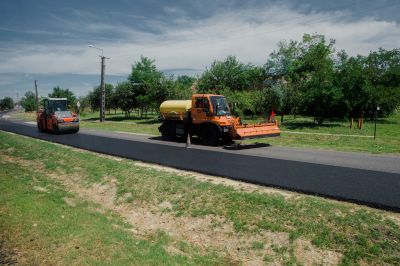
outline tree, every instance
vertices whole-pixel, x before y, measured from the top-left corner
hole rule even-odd
[[[132,66],[132,71],[128,78],[128,80],[133,91],[133,94],[139,107],[141,112],[140,116],[142,119],[144,110],[150,107],[158,107],[157,105],[163,101],[167,99],[168,95],[167,87],[169,84],[166,77],[156,68],[155,61],[150,59],[146,57],[141,56],[141,59]]]
[[[191,88],[194,84],[196,82],[196,78],[187,76],[185,75],[181,75],[183,76],[178,76],[175,80],[169,94],[169,98],[172,99],[191,99],[191,96],[193,92]]]
[[[264,72],[262,68],[254,66],[250,64],[244,64],[238,61],[235,56],[229,56],[223,61],[214,61],[209,69],[206,69],[199,79],[198,82],[198,87],[200,92],[207,92],[220,93],[221,90],[228,89],[234,91],[240,91],[252,89],[262,89],[264,78]]]
[[[301,54],[294,64],[296,76],[299,81],[299,88],[302,94],[302,105],[301,112],[306,115],[311,115],[321,124],[327,117],[343,117],[345,112],[343,93],[341,88],[336,87],[334,81],[335,73],[333,68],[334,64],[333,56],[334,50],[333,46],[336,41],[330,40],[328,44],[323,35],[314,35],[304,34],[300,49]]]
[[[131,112],[137,105],[135,95],[130,83],[128,82],[121,82],[123,83],[118,83],[115,89],[115,99],[117,99],[117,106],[122,109],[122,110],[125,114],[125,116],[129,117]]]
[[[338,53],[338,61],[336,71],[335,86],[336,86],[342,89],[344,99],[343,110],[350,118],[361,118],[371,102],[371,93],[365,74],[364,67],[366,58],[363,56],[349,57],[344,50]]]
[[[280,109],[274,111],[280,111],[281,119],[281,123],[283,123],[285,114],[296,113],[300,106],[301,94],[299,87],[300,81],[296,72],[296,62],[300,57],[301,47],[299,42],[291,40],[290,42],[282,41],[278,43],[278,50],[274,51],[270,54],[266,64],[264,66],[266,74],[266,86],[279,86],[282,98],[280,98]]]
[[[105,109],[110,111],[110,109],[116,109],[114,91],[114,86],[111,84],[106,83],[104,86],[105,86]],[[101,109],[100,108],[101,90],[101,86],[98,86],[88,93],[88,98],[92,111]]]
[[[233,56],[229,56],[223,61],[214,61],[209,69],[204,72],[199,79],[197,85],[200,93],[213,93],[222,94],[226,96],[228,100],[234,108],[236,113],[241,114],[253,114],[262,111],[255,107],[260,106],[256,104],[258,92],[262,90],[265,78],[264,69],[260,67],[249,64],[244,64],[240,62]]]
[[[27,91],[24,96],[21,100],[21,104],[22,106],[25,110],[25,112],[28,112],[36,110],[36,100],[35,93],[31,91]]]
[[[380,48],[379,51],[371,52],[366,59],[365,66],[365,75],[371,94],[371,99],[367,113],[372,117],[378,104],[381,108],[380,112],[384,117],[394,112],[396,108],[400,105],[400,49],[395,49],[388,51]]]
[[[14,108],[14,102],[12,98],[10,97],[4,97],[4,98],[0,100],[0,110],[9,110]]]
[[[67,98],[68,104],[68,108],[75,108],[76,100],[76,98],[73,92],[68,89],[64,89],[58,86],[57,86],[53,88],[53,92],[48,94],[49,97],[54,98]]]

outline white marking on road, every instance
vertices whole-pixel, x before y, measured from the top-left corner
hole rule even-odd
[[[7,119],[11,117],[10,115],[3,115],[2,117],[3,119]]]
[[[280,131],[284,133],[295,134],[313,135],[331,136],[349,137],[353,137],[368,138],[372,138],[375,136],[363,135],[352,135],[340,134],[322,133],[305,132],[287,131]]]
[[[32,121],[28,121],[23,123],[34,125],[36,125],[37,122]]]

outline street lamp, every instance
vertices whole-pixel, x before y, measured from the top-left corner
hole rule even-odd
[[[110,58],[106,58],[103,54],[103,49],[95,46],[93,45],[88,45],[89,49],[90,48],[96,49],[101,51],[101,57],[100,55],[101,61],[101,81],[100,85],[101,89],[100,106],[100,122],[104,122],[105,120],[105,87],[104,83],[105,67],[105,59],[109,59]]]
[[[103,56],[103,49],[95,46],[93,45],[88,45],[88,47],[96,49],[101,51],[101,56]]]

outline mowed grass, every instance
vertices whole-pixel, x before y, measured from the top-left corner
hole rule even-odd
[[[94,184],[105,182],[105,178],[111,176],[117,180],[116,202],[129,193],[130,197],[125,203],[134,206],[156,206],[162,202],[170,202],[171,208],[167,212],[177,217],[202,218],[210,216],[217,216],[232,224],[236,232],[246,235],[259,235],[266,232],[285,233],[289,235],[289,243],[285,246],[272,248],[272,257],[264,257],[265,263],[277,259],[285,264],[298,264],[294,250],[297,239],[305,239],[321,250],[330,250],[343,254],[339,262],[344,265],[365,264],[400,264],[400,229],[398,221],[398,215],[352,204],[336,202],[317,197],[297,195],[288,198],[280,194],[272,193],[240,191],[231,187],[198,181],[191,177],[139,166],[129,160],[118,161],[91,153],[81,152],[65,147],[11,134],[0,132],[0,157],[13,160],[1,160],[0,185],[0,234],[10,250],[17,249],[21,254],[21,258],[30,264],[54,261],[66,264],[154,264],[231,264],[229,256],[218,256],[211,247],[206,253],[198,252],[198,247],[192,247],[180,255],[169,253],[165,247],[169,245],[168,233],[162,232],[156,236],[137,239],[126,230],[131,226],[111,210],[103,214],[92,211],[93,203],[81,200],[73,209],[65,204],[63,197],[73,197],[63,185],[48,177],[49,173],[60,175],[79,175],[82,185],[89,187]],[[252,242],[250,249],[261,250],[266,246],[262,241]],[[20,160],[43,164],[33,171],[32,166],[21,164]],[[46,193],[33,190],[36,185],[47,189]]]
[[[375,122],[365,118],[362,129],[353,128],[349,129],[350,122],[346,120],[327,121],[320,125],[314,123],[312,118],[306,117],[297,117],[295,120],[293,116],[285,117],[284,123],[279,125],[282,132],[280,137],[273,138],[258,139],[246,141],[252,143],[256,142],[265,143],[278,146],[301,147],[345,151],[365,152],[374,153],[389,153],[400,154],[400,111],[387,118],[377,120],[377,130],[376,139],[373,138],[375,125]],[[249,119],[247,123],[256,123],[262,121],[259,119]],[[358,122],[355,120],[354,128]],[[280,121],[280,117],[276,118]]]
[[[377,119],[377,139],[373,139],[375,123],[369,119],[364,119],[363,129],[349,128],[350,123],[346,120],[342,120],[326,121],[321,125],[314,123],[312,118],[298,116],[296,119],[292,116],[285,116],[284,123],[279,125],[283,132],[280,137],[245,140],[242,144],[259,142],[277,146],[299,147],[308,148],[347,151],[375,153],[385,153],[400,154],[400,111],[387,118]],[[156,113],[150,113],[147,118],[140,118],[133,113],[131,117],[127,119],[122,113],[112,114],[107,114],[105,123],[98,123],[98,113],[88,112],[81,116],[81,128],[138,133],[157,135],[161,134],[157,131],[160,124]],[[32,113],[17,113],[14,117],[26,120],[34,120],[36,116]],[[243,121],[249,124],[262,122],[263,118],[257,118],[245,117]],[[355,119],[354,126],[358,123]],[[280,122],[280,116],[276,117]]]
[[[96,211],[100,206],[86,200],[76,201],[73,206],[67,205],[64,198],[75,198],[63,185],[49,178],[41,172],[20,164],[7,162],[0,160],[0,240],[4,244],[0,253],[8,259],[22,265],[168,265],[225,265],[229,262],[213,253],[199,254],[196,250],[186,249],[187,255],[183,256],[169,253],[166,248],[170,239],[162,232],[153,235],[147,239],[139,238],[130,233],[131,226],[111,211],[101,212]],[[21,145],[29,144],[29,148],[38,148],[37,152],[42,152],[40,158],[50,155],[47,151],[54,149],[55,154],[61,155],[64,149],[30,140],[0,132],[1,145],[0,150],[0,157],[8,154],[7,150],[14,150],[11,153],[14,158],[30,159],[37,158],[37,154],[26,151]],[[46,172],[56,172],[55,168],[63,165],[56,162],[61,158],[57,156],[46,160]],[[86,156],[86,163],[91,160]],[[74,151],[68,155],[74,156]]]

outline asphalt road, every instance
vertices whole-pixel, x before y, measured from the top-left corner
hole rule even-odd
[[[15,122],[0,120],[0,130],[8,131],[24,135],[93,151],[113,155],[189,170],[265,185],[316,195],[359,203],[380,208],[400,211],[400,157],[394,156],[384,156],[355,153],[333,152],[263,146],[227,147],[214,148],[194,145],[186,149],[184,143],[162,141],[156,137],[100,131],[82,130],[77,134],[57,135],[42,133],[38,132],[35,126],[20,122]]]

